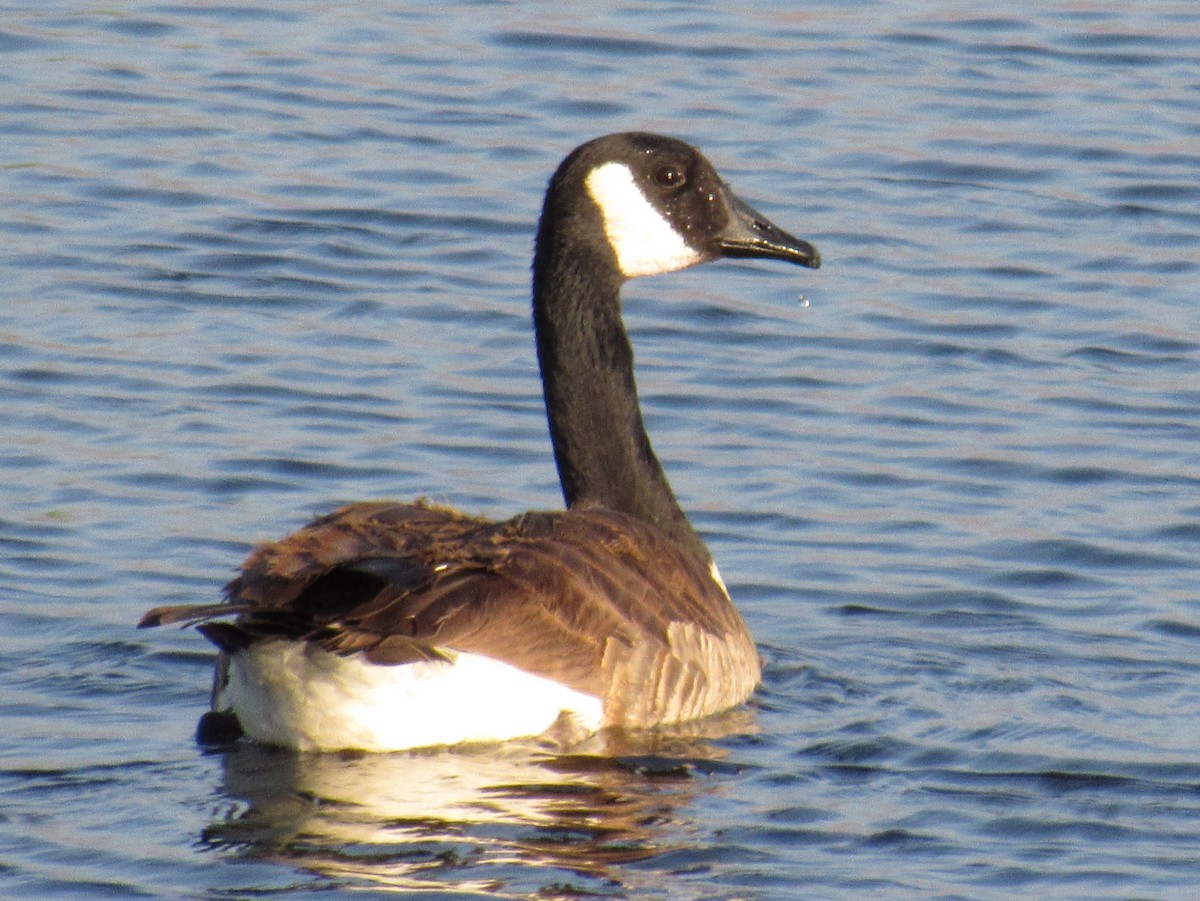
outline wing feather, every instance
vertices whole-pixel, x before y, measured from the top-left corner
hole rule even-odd
[[[698,715],[741,701],[758,681],[758,658],[742,620],[709,572],[710,560],[696,560],[655,529],[633,517],[598,508],[527,514],[496,524],[430,504],[354,504],[316,520],[284,540],[257,548],[227,589],[227,604],[158,608],[147,613],[140,625],[194,624],[224,651],[234,651],[274,637],[312,641],[334,654],[364,653],[370,661],[389,665],[442,658],[448,652],[474,653],[497,659],[604,699],[607,720],[635,725]],[[698,701],[699,713],[677,698],[681,690]]]

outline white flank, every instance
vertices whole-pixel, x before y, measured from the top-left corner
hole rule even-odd
[[[302,750],[352,749],[390,751],[476,741],[496,741],[539,735],[551,727],[565,710],[587,731],[596,731],[602,722],[602,703],[599,699],[483,656],[446,652],[453,660],[386,666],[366,662],[360,654],[342,658],[302,642],[270,641],[233,655],[230,662],[229,681],[217,702],[218,709],[232,709],[249,738]]]
[[[591,171],[585,181],[588,192],[601,211],[606,235],[616,255],[622,273],[629,278],[675,271],[701,262],[701,257],[646,198],[636,186],[631,170],[624,164],[609,161]]]

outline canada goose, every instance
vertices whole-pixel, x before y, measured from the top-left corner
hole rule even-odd
[[[733,195],[700,152],[677,140],[644,133],[620,133],[585,142],[562,162],[549,184],[538,231],[533,269],[533,321],[553,449],[567,509],[490,522],[420,501],[351,504],[253,552],[227,590],[225,603],[156,608],[138,625],[193,624],[221,650],[208,728],[219,718],[253,740],[300,749],[392,750],[533,736],[568,742],[610,725],[645,727],[703,717],[744,702],[760,680],[760,662],[753,642],[702,540],[684,516],[645,432],[635,386],[632,349],[621,317],[620,288],[627,278],[671,271],[721,257],[764,257],[816,268],[820,258],[813,245],[787,234]]]

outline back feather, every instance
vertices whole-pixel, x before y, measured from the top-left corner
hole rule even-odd
[[[148,612],[139,625],[194,624],[223,651],[233,652],[276,637],[313,642],[335,654],[364,653],[369,661],[388,665],[443,658],[449,652],[474,653],[502,661],[605,700],[606,720],[634,725],[690,718],[742,701],[758,682],[758,657],[740,616],[710,574],[710,561],[693,559],[656,529],[631,516],[596,507],[524,514],[498,524],[429,504],[364,503],[351,505],[318,519],[285,539],[257,548],[227,589],[227,604],[160,608]],[[209,621],[234,615],[234,621]]]

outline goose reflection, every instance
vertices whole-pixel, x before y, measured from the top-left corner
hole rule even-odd
[[[224,753],[223,793],[234,805],[204,831],[204,843],[212,849],[231,849],[248,858],[285,864],[346,884],[403,891],[485,891],[490,897],[565,896],[596,890],[598,880],[606,892],[652,876],[622,868],[680,848],[687,840],[692,802],[741,770],[717,740],[756,731],[753,712],[743,709],[681,728],[648,734],[602,733],[570,755],[548,753],[532,743],[391,754],[299,753],[240,743]]]

